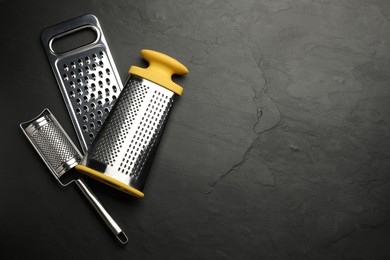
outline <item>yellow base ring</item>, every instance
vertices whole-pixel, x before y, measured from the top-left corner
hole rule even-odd
[[[87,175],[99,181],[117,189],[124,192],[134,196],[138,198],[142,198],[144,197],[144,193],[119,181],[107,175],[101,173],[95,170],[85,166],[79,164],[74,167],[78,170],[78,171]]]

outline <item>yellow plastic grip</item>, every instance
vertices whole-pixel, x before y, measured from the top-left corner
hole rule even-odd
[[[144,197],[144,193],[117,180],[111,177],[93,169],[85,166],[79,164],[75,166],[76,170],[87,175],[88,175],[93,178],[110,186],[127,193],[134,196],[138,198],[142,198]]]
[[[141,50],[141,54],[149,63],[149,67],[145,68],[141,68],[136,66],[131,66],[129,70],[129,74],[133,74],[148,80],[168,89],[174,92],[179,95],[181,95],[183,91],[182,87],[172,81],[172,75],[174,74],[183,75],[188,73],[188,69],[184,65],[178,61],[167,55],[156,51],[143,49],[145,50]]]

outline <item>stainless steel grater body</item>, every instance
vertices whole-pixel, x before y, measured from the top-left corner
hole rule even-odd
[[[55,118],[48,109],[45,109],[37,118],[29,122],[27,122],[21,125],[23,131],[52,173],[59,181],[64,186],[70,183],[63,183],[59,178],[65,173],[76,165],[81,160],[82,156],[69,137]]]
[[[47,28],[43,31],[41,36],[43,45],[60,89],[82,149],[85,153],[99,131],[123,87],[108,45],[98,20],[94,15],[88,14],[61,23]],[[53,47],[54,41],[73,35],[77,38],[77,34],[84,30],[92,30],[96,37],[95,41],[68,51],[59,53]]]
[[[91,146],[81,163],[81,164],[94,169],[123,183],[138,190],[142,190],[146,180],[148,171],[152,161],[174,100],[176,95],[171,91],[145,79],[132,75],[130,77],[114,107],[98,135],[95,142]]]
[[[127,243],[128,239],[126,235],[89,188],[85,182],[78,176],[71,175],[65,180],[61,177],[78,164],[82,156],[72,141],[54,116],[48,109],[44,109],[36,118],[20,124],[21,129],[52,173],[57,180],[62,186],[66,186],[74,182],[96,211],[106,224],[107,226],[116,237],[119,242],[123,244]]]
[[[100,181],[127,193],[140,198],[144,196],[143,190],[154,155],[166,124],[175,98],[182,94],[183,88],[173,82],[171,78],[173,74],[185,74],[189,72],[185,66],[176,60],[162,53],[150,50],[142,50],[141,54],[149,63],[149,67],[145,68],[131,66],[129,72],[130,76],[113,108],[107,118],[105,123],[82,160],[76,169]]]

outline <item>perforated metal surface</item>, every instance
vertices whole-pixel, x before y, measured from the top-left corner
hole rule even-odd
[[[57,64],[57,71],[62,74],[63,84],[71,106],[72,112],[77,121],[79,130],[82,134],[87,146],[89,146],[100,129],[117,98],[120,92],[120,88],[116,79],[112,72],[112,69],[106,54],[103,48],[96,48],[82,53],[83,58],[78,54],[60,60]]]
[[[41,127],[31,135],[33,141],[40,150],[52,167],[56,169],[60,168],[63,163],[78,157],[78,154],[76,150],[72,149],[72,146],[66,145],[68,141],[61,131],[60,131],[54,126],[53,122],[48,122],[47,124]],[[78,158],[79,160],[82,158]]]
[[[104,173],[127,184],[130,183],[136,183],[148,162],[152,160],[151,155],[156,147],[175,97],[174,93],[164,88],[149,81],[133,76],[132,75],[120,96],[101,131],[85,157],[83,164],[89,167],[97,162],[101,165],[104,165]]]
[[[42,35],[42,41],[63,97],[77,134],[82,149],[84,153],[86,152],[99,131],[123,87],[117,70],[100,25],[96,17],[92,15],[84,15],[45,29]],[[63,53],[55,53],[52,48],[52,42],[56,39],[72,33],[77,32],[81,28],[90,28],[96,32],[97,38],[95,42],[77,48]]]
[[[38,117],[28,122],[21,124],[23,131],[34,147],[52,172],[57,178],[81,161],[81,154],[77,149],[71,140],[66,134],[58,122],[50,112],[49,110],[45,109]]]

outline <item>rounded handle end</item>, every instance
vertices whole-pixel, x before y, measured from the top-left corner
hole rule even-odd
[[[187,68],[181,63],[175,59],[163,53],[152,50],[143,49],[140,54],[149,62],[149,66],[146,68],[142,68],[134,66],[131,66],[129,73],[144,78],[162,86],[174,92],[179,95],[181,95],[183,91],[183,88],[172,81],[172,75],[176,74],[179,75],[184,75],[189,72]]]
[[[188,73],[189,72],[187,68],[181,63],[175,59],[165,54],[153,50],[143,49],[142,51],[141,49],[141,54],[149,63],[149,67],[147,68],[148,70],[157,71],[163,75],[169,76],[169,80],[173,74],[184,75]]]
[[[124,232],[122,231],[116,235],[116,237],[120,244],[121,243],[123,245],[127,244],[128,240],[128,238]]]

